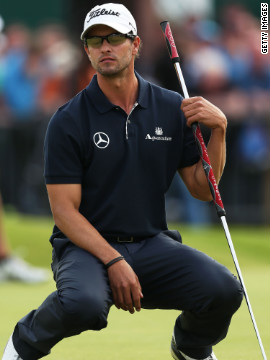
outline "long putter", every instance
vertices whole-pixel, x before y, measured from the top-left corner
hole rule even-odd
[[[237,257],[226,220],[226,214],[218,187],[211,165],[204,140],[198,123],[192,123],[192,130],[196,141],[200,156],[212,195],[218,216],[220,217],[227,240],[230,249],[240,282],[241,283],[248,308],[260,347],[264,360],[267,360],[265,352],[259,332],[249,299],[240,268]],[[180,65],[180,60],[175,43],[170,26],[169,21],[164,21],[160,23],[166,42],[171,60],[174,65],[178,79],[183,91],[184,98],[189,98],[189,96],[185,83]]]

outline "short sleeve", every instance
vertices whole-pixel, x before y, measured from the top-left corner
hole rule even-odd
[[[75,120],[66,114],[64,111],[58,110],[51,119],[48,126],[45,138],[44,147],[44,159],[45,167],[44,172],[46,184],[62,184],[81,183],[83,174],[83,153],[82,144],[79,127]]]

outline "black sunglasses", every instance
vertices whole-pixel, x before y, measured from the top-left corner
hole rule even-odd
[[[127,38],[133,39],[137,36],[129,34],[114,33],[106,36],[90,36],[84,39],[84,41],[85,45],[94,48],[98,48],[102,45],[104,40],[106,39],[106,41],[110,44],[114,46],[124,43]]]

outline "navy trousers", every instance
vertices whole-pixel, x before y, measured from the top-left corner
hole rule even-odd
[[[145,239],[135,243],[111,243],[125,258],[137,275],[141,284],[144,297],[142,301],[142,307],[148,309],[174,309],[183,311],[176,320],[174,330],[177,346],[181,350],[188,355],[195,358],[203,358],[209,356],[212,351],[212,347],[226,336],[232,316],[239,307],[241,303],[243,295],[240,283],[225,267],[203,253],[182,244],[180,234],[174,231],[165,231],[153,237]],[[55,239],[53,245],[53,258],[52,267],[57,287],[57,291],[48,296],[39,308],[31,312],[18,322],[15,328],[13,336],[14,346],[23,360],[35,360],[47,355],[55,344],[64,338],[75,335],[87,330],[100,330],[106,327],[108,314],[113,302],[106,269],[96,257],[72,244],[68,239]]]

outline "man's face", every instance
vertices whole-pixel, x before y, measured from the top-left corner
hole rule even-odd
[[[125,70],[133,67],[134,62],[134,58],[138,51],[140,40],[138,36],[133,40],[127,38],[122,44],[116,45],[109,44],[107,40],[103,40],[102,45],[96,48],[89,46],[85,48],[85,49],[93,67],[99,74],[110,77],[115,76],[119,74]],[[86,36],[105,36],[116,33],[118,32],[114,29],[104,25],[97,25],[92,28]]]

